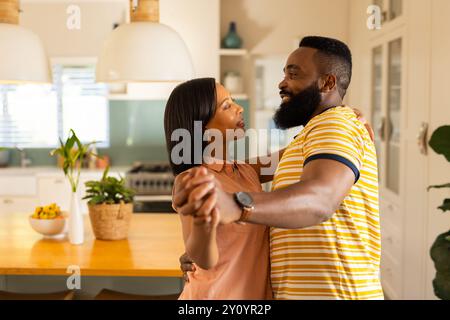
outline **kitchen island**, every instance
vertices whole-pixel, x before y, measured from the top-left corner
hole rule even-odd
[[[81,287],[75,290],[76,299],[92,299],[100,290],[105,288],[132,294],[157,295],[180,293],[183,287],[182,273],[179,268],[179,257],[184,251],[180,221],[176,214],[136,214],[132,217],[128,239],[119,241],[103,241],[95,239],[88,216],[85,216],[85,242],[81,245],[71,245],[66,237],[59,239],[47,239],[33,230],[28,221],[29,214],[10,214],[0,213],[0,291],[27,293],[40,293],[64,291],[68,289],[67,282],[79,267]]]
[[[182,277],[179,267],[179,257],[184,251],[180,222],[177,214],[136,214],[132,217],[128,239],[117,241],[103,241],[95,239],[88,216],[85,216],[85,242],[81,245],[71,245],[66,237],[59,239],[47,239],[33,230],[29,224],[28,214],[0,214],[0,275],[68,275],[68,266],[79,266],[82,276],[127,276],[150,277]]]

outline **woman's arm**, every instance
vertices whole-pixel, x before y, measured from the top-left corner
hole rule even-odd
[[[216,234],[219,217],[219,213],[217,209],[215,209],[217,198],[217,194],[214,192],[210,192],[206,185],[205,190],[206,195],[209,191],[210,194],[204,204],[197,211],[200,217],[186,216],[180,215],[182,226],[183,237],[187,255],[191,257],[195,264],[204,270],[208,270],[216,265],[219,257],[216,239]],[[178,177],[185,181],[189,180],[189,176]],[[201,216],[205,213],[205,217]]]
[[[214,214],[213,212],[211,222],[201,221],[201,218],[180,215],[183,227],[183,231],[185,242],[186,254],[191,257],[195,264],[202,269],[207,270],[213,268],[217,263],[219,258],[216,235],[217,233],[218,218],[217,209],[214,209]]]
[[[250,164],[254,170],[258,173],[261,183],[266,183],[272,181],[274,176],[275,170],[277,168],[278,163],[286,149],[285,148],[266,156],[246,160],[246,163]],[[270,170],[272,167],[274,170]]]

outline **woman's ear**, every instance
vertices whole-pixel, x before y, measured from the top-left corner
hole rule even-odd
[[[336,90],[336,85],[337,81],[336,76],[331,74],[327,74],[319,78],[319,90],[323,93],[327,93]]]

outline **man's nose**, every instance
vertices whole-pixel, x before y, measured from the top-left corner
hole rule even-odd
[[[281,90],[285,89],[287,86],[286,80],[284,79],[279,83],[278,88]]]

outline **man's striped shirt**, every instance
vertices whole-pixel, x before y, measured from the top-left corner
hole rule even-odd
[[[281,189],[300,181],[304,166],[309,162],[318,159],[332,159],[347,165],[355,174],[355,182],[350,192],[330,220],[319,225],[299,230],[271,229],[270,243],[271,247],[271,278],[275,298],[280,299],[384,299],[380,281],[380,252],[381,248],[378,197],[378,180],[377,163],[375,147],[365,127],[357,118],[352,109],[344,106],[330,109],[312,119],[292,142],[284,153],[274,177],[273,190]]]

